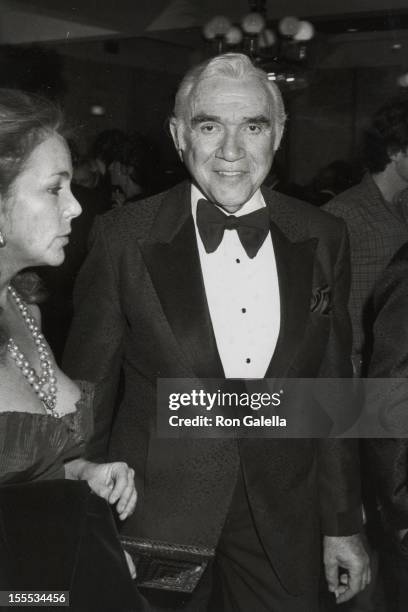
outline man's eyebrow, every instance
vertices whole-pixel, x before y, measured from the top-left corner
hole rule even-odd
[[[247,123],[254,123],[258,124],[271,125],[271,119],[264,115],[256,115],[258,116],[250,117],[245,117],[244,120]]]
[[[195,115],[191,119],[191,125],[194,126],[201,123],[208,122],[220,122],[223,120],[218,116],[212,115],[208,115],[203,113]],[[271,126],[271,119],[264,115],[259,115],[252,117],[244,117],[242,122],[247,124],[251,123],[262,124],[267,126]]]
[[[220,122],[221,120],[222,119],[218,116],[201,113],[196,115],[191,118],[191,123],[193,126],[204,122]]]

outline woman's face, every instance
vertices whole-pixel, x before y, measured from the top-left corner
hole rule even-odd
[[[71,192],[70,183],[72,176],[72,168],[70,154],[64,139],[55,133],[42,142],[33,150],[24,167],[11,186],[8,196],[1,202],[0,225],[7,242],[6,248],[17,270],[36,265],[47,265],[56,266],[62,263],[65,257],[63,248],[68,242],[68,236],[71,230],[71,221],[81,213],[81,208]]]

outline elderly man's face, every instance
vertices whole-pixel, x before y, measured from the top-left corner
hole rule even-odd
[[[269,171],[273,160],[275,140],[275,124],[271,99],[264,87],[258,79],[253,77],[242,80],[220,77],[211,77],[202,79],[186,104],[183,117],[176,119],[172,126],[172,132],[175,143],[190,173],[200,189],[209,200],[221,206],[229,212],[234,212],[247,202],[262,183]]]

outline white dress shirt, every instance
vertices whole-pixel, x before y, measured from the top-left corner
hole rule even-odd
[[[226,378],[262,378],[265,374],[275,349],[280,327],[280,298],[275,256],[270,232],[254,259],[249,258],[240,241],[236,230],[225,230],[222,241],[214,253],[206,253],[198,231],[196,221],[197,201],[205,196],[193,185],[191,195],[192,213],[194,220],[201,267],[208,305],[218,350]],[[266,206],[259,189],[244,206],[234,214],[239,217]]]

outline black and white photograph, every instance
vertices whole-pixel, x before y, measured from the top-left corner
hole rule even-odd
[[[403,0],[0,0],[0,611],[63,608],[77,612],[408,612],[408,3]]]

